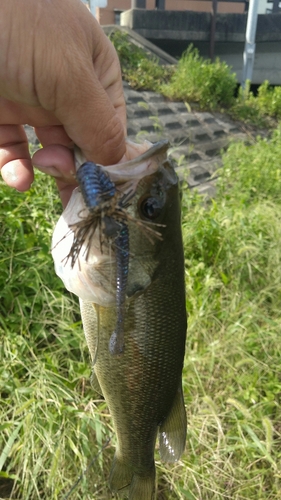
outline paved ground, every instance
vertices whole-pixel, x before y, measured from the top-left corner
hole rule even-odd
[[[167,101],[162,95],[148,91],[135,91],[124,81],[124,89],[127,105],[128,127],[128,135],[130,139],[140,141],[146,139],[155,142],[164,138],[170,139],[171,147],[170,153],[177,160],[179,165],[177,169],[179,177],[187,181],[190,188],[196,187],[202,194],[213,196],[215,191],[214,182],[211,177],[221,164],[221,151],[226,148],[230,141],[234,139],[246,139],[247,135],[241,124],[237,124],[224,115],[201,112],[190,112],[184,103]],[[38,142],[31,127],[26,127],[30,142],[36,145]]]
[[[227,147],[231,140],[246,139],[247,135],[241,124],[237,124],[226,116],[221,114],[213,114],[205,112],[191,112],[184,103],[167,101],[162,95],[148,91],[136,91],[131,89],[128,84],[124,82],[124,88],[127,104],[128,126],[128,136],[132,139],[139,139],[144,138],[154,142],[162,138],[168,138],[171,144],[171,154],[179,162],[178,172],[179,178],[187,180],[190,188],[197,187],[200,192],[212,196],[214,192],[214,181],[210,178],[221,164],[221,151]]]

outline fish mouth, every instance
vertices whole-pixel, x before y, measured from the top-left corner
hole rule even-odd
[[[68,204],[57,224],[54,231],[52,243],[52,254],[57,275],[62,279],[66,288],[83,300],[92,302],[105,307],[116,303],[116,276],[115,271],[116,259],[109,243],[105,241],[102,249],[101,242],[101,226],[96,225],[92,230],[89,223],[89,233],[85,233],[85,237],[75,255],[75,259],[70,258],[75,238],[75,227],[83,227],[84,221],[90,220],[91,213],[85,204],[80,188],[76,188],[73,192]],[[140,180],[155,173],[167,158],[166,154],[170,144],[166,139],[153,145],[147,141],[140,146],[127,140],[127,148],[126,161],[115,165],[101,166],[110,178],[116,185],[116,189],[123,200],[134,198]],[[80,150],[76,148],[75,154],[76,168],[79,168],[84,159],[81,154]],[[133,287],[128,295],[133,296],[136,292]],[[137,151],[141,151],[141,155],[135,156]],[[140,284],[138,292],[144,286]]]
[[[143,145],[136,144],[128,139],[126,141],[127,144],[126,161],[121,160],[118,164],[105,166],[101,166],[109,175],[111,180],[117,185],[125,183],[129,181],[138,181],[142,178],[156,172],[160,164],[162,164],[166,157],[167,150],[169,149],[170,145],[168,140],[163,140],[153,144],[148,141],[144,141]],[[81,164],[86,161],[79,148],[75,148],[75,160],[76,170],[78,170]],[[140,147],[142,150],[142,154],[135,156],[137,151]]]

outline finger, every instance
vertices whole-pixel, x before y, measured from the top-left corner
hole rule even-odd
[[[57,117],[50,111],[44,109],[39,106],[38,107],[30,106],[26,104],[14,102],[6,99],[0,96],[0,125],[15,124],[30,124],[31,126],[38,127],[61,125]]]
[[[32,158],[33,165],[41,171],[55,178],[63,206],[65,208],[69,200],[73,190],[77,184],[75,177],[75,168],[73,156],[73,151],[66,147],[59,145],[51,145],[37,151]]]
[[[29,152],[27,137],[22,126],[18,125],[0,125],[0,167],[2,176],[5,182],[11,187],[13,187],[20,191],[25,191],[29,189],[34,179],[33,169]]]
[[[93,56],[93,64],[98,79],[113,105],[116,112],[123,126],[125,135],[127,131],[126,114],[126,106],[123,88],[122,76],[120,64],[116,51],[109,39],[103,32],[95,39],[95,48]]]
[[[65,59],[70,58],[70,63],[75,57],[76,63],[70,73],[68,64],[64,64],[64,87],[57,86],[54,112],[59,120],[64,126],[66,132],[74,143],[78,145],[87,159],[106,165],[118,162],[125,153],[125,138],[126,122],[125,105],[122,86],[121,70],[116,52],[111,43],[105,35],[96,21],[92,18],[93,25],[91,34],[94,53],[89,49],[88,60],[78,52],[74,54],[72,49],[71,53],[66,55]],[[61,92],[67,87],[68,92]]]
[[[69,184],[76,184],[75,173],[75,166],[74,162],[73,151],[66,147],[61,145],[51,145],[43,148],[35,152],[32,158],[33,165],[41,171],[47,174],[53,176],[57,180],[61,180]]]
[[[35,127],[35,132],[39,140],[43,147],[48,146],[52,144],[59,144],[70,148],[73,147],[73,141],[69,138],[64,129],[62,125],[56,125],[58,126],[53,126]]]
[[[67,205],[70,199],[72,193],[76,186],[70,185],[69,184],[59,180],[56,180],[57,186],[59,191],[62,204],[62,205],[64,209]]]

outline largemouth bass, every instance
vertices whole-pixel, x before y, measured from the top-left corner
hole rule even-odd
[[[55,228],[53,239],[53,256],[57,273],[64,281],[66,288],[79,296],[83,325],[93,364],[92,382],[95,389],[104,396],[112,417],[117,439],[117,445],[109,480],[111,489],[119,493],[128,492],[129,500],[153,500],[156,494],[154,453],[156,438],[159,431],[159,450],[162,461],[173,462],[179,459],[185,447],[186,435],[186,420],[181,381],[185,347],[186,321],[183,247],[182,243],[180,197],[178,180],[172,164],[167,158],[168,143],[163,141],[151,147],[147,144],[143,146],[142,155],[118,166],[104,167],[110,179],[115,183],[118,195],[112,191],[116,206],[112,211],[110,221],[119,220],[127,227],[129,240],[128,263],[125,280],[122,286],[123,299],[117,303],[116,278],[120,272],[120,235],[115,227],[113,237],[107,236],[108,228],[102,226],[102,217],[108,217],[108,212],[100,213],[100,219],[95,225],[94,231],[88,230],[73,262],[71,254],[77,233],[77,227],[83,227],[83,220],[89,219],[90,209],[86,207],[80,188],[76,189],[66,209]],[[118,310],[122,301],[122,321],[123,349],[116,355],[109,346],[120,315]],[[135,157],[140,146],[132,146]],[[117,213],[121,206],[122,215]]]

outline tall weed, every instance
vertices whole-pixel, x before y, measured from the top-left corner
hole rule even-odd
[[[280,429],[281,409],[281,384],[279,374],[281,354],[281,329],[280,325],[281,295],[281,225],[280,204],[281,186],[279,181],[281,149],[280,130],[276,130],[271,140],[260,139],[252,145],[238,144],[232,146],[223,156],[223,164],[218,181],[216,198],[205,206],[196,192],[184,192],[183,228],[186,265],[187,306],[189,317],[184,382],[189,419],[188,450],[183,460],[186,465],[182,486],[184,490],[201,499],[279,499],[281,483],[279,470],[281,437]]]
[[[15,485],[9,498],[30,500],[39,499],[61,499],[73,485],[90,460],[99,452],[109,432],[102,413],[106,414],[103,403],[98,407],[89,383],[90,368],[89,357],[84,339],[77,300],[68,293],[55,275],[50,250],[52,230],[62,208],[51,179],[36,172],[36,180],[31,190],[23,194],[11,189],[1,182],[0,220],[1,224],[0,255],[0,428],[0,495],[11,482]],[[100,498],[107,498],[107,494],[91,483],[92,471],[88,472],[87,484],[83,480],[72,498],[90,498],[89,490],[96,491]],[[102,478],[104,461],[100,458],[92,469]],[[106,479],[100,480],[106,491]]]
[[[133,43],[130,43],[127,34],[117,30],[111,33],[110,38],[118,54],[120,60],[123,78],[130,83],[130,86],[135,89],[139,89],[159,91],[160,85],[169,79],[174,70],[173,66],[164,66],[160,65],[156,57],[151,57],[151,55]]]
[[[245,88],[240,87],[236,98],[235,96],[238,83],[235,75],[226,63],[217,59],[213,62],[200,56],[199,51],[191,45],[181,56],[176,66],[161,66],[156,58],[153,58],[141,48],[130,42],[127,34],[120,31],[115,31],[110,36],[119,56],[123,77],[129,83],[132,88],[150,90],[160,92],[169,99],[186,101],[191,106],[195,104],[204,110],[219,111],[226,110],[234,118],[259,127],[272,127],[276,125],[276,121],[281,119],[281,86],[271,87],[267,80],[260,86],[256,96],[251,90],[251,82],[246,82]]]
[[[234,93],[236,86],[236,78],[227,65],[218,59],[213,62],[200,56],[198,50],[191,45],[182,56],[169,83],[161,87],[161,91],[171,99],[184,100],[192,103],[193,102],[199,103],[201,108],[214,109],[221,107],[230,107],[234,101]]]

